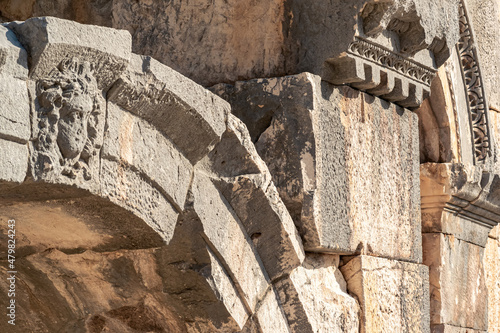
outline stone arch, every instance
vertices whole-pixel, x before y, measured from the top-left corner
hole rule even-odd
[[[287,331],[292,323],[285,315],[286,309],[299,304],[292,285],[287,284],[290,272],[300,266],[305,256],[297,231],[273,184],[267,167],[257,154],[245,126],[229,113],[229,104],[178,73],[150,58],[131,54],[130,36],[127,32],[75,23],[47,17],[37,18],[0,27],[0,71],[7,103],[2,106],[0,197],[4,218],[16,217],[20,237],[34,246],[24,246],[21,239],[19,260],[16,266],[24,316],[34,318],[16,327],[21,330],[70,331],[87,330],[98,332],[104,329],[125,332],[139,330],[211,332],[249,330],[266,332]],[[41,238],[49,223],[68,239]],[[307,326],[307,316],[303,310],[295,318]],[[97,285],[82,283],[86,278]]]

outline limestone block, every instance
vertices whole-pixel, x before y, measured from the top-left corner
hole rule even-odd
[[[251,237],[266,270],[272,280],[289,273],[294,268],[300,265],[304,258],[304,252],[301,240],[296,228],[272,181],[271,176],[265,164],[257,153],[244,124],[233,115],[229,115],[227,129],[223,135],[220,142],[209,155],[211,163],[210,169],[218,175],[213,180],[224,196],[231,205],[241,222],[247,234]]]
[[[21,143],[26,143],[29,139],[31,134],[29,117],[30,107],[28,96],[28,90],[25,81],[28,75],[28,64],[27,53],[18,41],[14,32],[0,25],[0,124],[0,137],[9,140],[15,141]]]
[[[157,268],[163,279],[163,290],[183,305],[178,314],[186,320],[189,332],[240,331],[248,320],[250,313],[247,304],[241,294],[241,290],[228,269],[224,258],[212,250],[204,238],[203,227],[201,221],[190,205],[179,217],[174,236],[169,244],[158,252],[158,261],[162,264]]]
[[[73,58],[77,58],[81,61],[88,61],[92,62],[95,75],[100,89],[107,89],[119,76],[127,66],[131,52],[131,36],[127,31],[81,24],[52,17],[38,17],[29,19],[23,22],[13,22],[8,25],[20,36],[20,40],[30,54],[30,78],[37,80],[47,77],[50,73],[64,61]]]
[[[431,324],[445,324],[458,327],[487,331],[488,317],[488,293],[485,278],[485,273],[483,264],[484,248],[456,238],[451,235],[446,235],[439,233],[425,234],[423,236],[424,264],[429,266],[431,305]]]
[[[108,94],[108,99],[116,104],[150,122],[174,142],[191,162],[195,163],[205,155],[219,140],[225,129],[226,116],[229,111],[229,105],[224,101],[197,84],[168,67],[149,57],[134,55],[127,71],[112,88]]]
[[[167,244],[173,236],[174,230],[177,220],[178,212],[175,208],[159,189],[142,177],[142,175],[126,165],[119,162],[102,159],[100,173],[100,196],[108,199],[112,202],[130,211],[139,217],[161,236]]]
[[[123,110],[118,106],[112,103],[108,103],[107,122],[107,130],[105,134],[102,150],[102,158],[124,163],[138,171],[144,178],[157,185],[157,189],[161,191],[177,209],[183,210],[190,181],[192,168],[191,164],[165,136],[147,122],[128,112]]]
[[[0,74],[0,137],[9,140],[21,143],[27,143],[31,135],[30,114],[30,102],[28,96],[28,89],[25,81],[13,77]]]
[[[430,332],[429,311],[429,281],[428,268],[423,265],[361,255],[353,258],[345,265],[340,268],[346,280],[349,293],[356,296],[361,308],[361,332]]]
[[[255,313],[260,328],[262,333],[290,332],[290,330],[285,314],[279,301],[278,296],[276,291],[273,287],[269,287],[268,291],[264,297],[261,301],[258,308]]]
[[[279,280],[275,284],[282,305],[292,332],[296,333],[321,332],[337,333],[344,332],[359,332],[359,304],[346,292],[346,283],[338,269],[338,256],[330,255],[318,255],[312,254],[307,256],[302,266],[295,269],[287,278]]]
[[[458,31],[457,0],[431,2],[424,0],[390,0],[381,2],[370,0],[352,0],[348,3],[342,0],[294,1],[287,3],[278,0],[250,3],[243,3],[237,0],[221,1],[198,0],[195,4],[178,1],[165,2],[125,0],[117,2],[89,1],[77,4],[67,0],[32,0],[33,6],[20,6],[16,11],[6,5],[2,13],[10,19],[23,19],[28,16],[55,16],[92,24],[103,25],[128,30],[133,36],[134,53],[150,55],[199,83],[208,86],[216,83],[300,73],[304,71],[321,74],[325,61],[348,50],[355,34],[360,34],[364,39],[373,38],[376,43],[399,52],[393,45],[398,45],[406,57],[420,60],[425,57],[426,63],[435,61],[439,67],[457,41]],[[380,58],[372,53],[372,61],[365,61],[366,66],[383,67],[382,60],[379,66],[373,65]],[[406,80],[407,86],[415,81]],[[381,47],[374,51],[379,54]],[[405,72],[411,75],[412,71]]]
[[[10,76],[20,79],[27,79],[28,75],[28,55],[26,51],[19,41],[15,33],[4,25],[0,25],[0,74]]]
[[[484,265],[486,284],[488,291],[488,332],[500,332],[500,243],[497,239],[489,238],[485,250]]]
[[[500,226],[498,225],[496,226],[492,229],[491,230],[489,234],[489,237],[495,239],[497,239],[498,240],[500,236]]]
[[[0,139],[0,183],[6,182],[11,183],[22,183],[26,177],[28,166],[28,146],[25,144],[21,144],[14,142]]]
[[[497,223],[500,213],[498,195],[500,180],[497,175],[492,175],[482,167],[468,167],[460,163],[423,163],[420,167],[422,214],[422,230],[429,233],[440,232],[447,234],[451,234],[460,239],[484,247],[488,238],[488,234]]]
[[[432,325],[431,328],[431,332],[434,333],[487,333],[486,331],[470,329],[471,328],[465,328],[452,326],[450,325],[441,324],[437,325]],[[493,331],[488,331],[491,332],[495,332]]]
[[[242,82],[228,88],[235,115],[248,114],[247,120],[260,113],[263,108],[269,110],[267,127],[254,128],[253,137],[257,138],[256,147],[259,154],[266,163],[273,177],[274,182],[303,239],[305,250],[344,253],[362,252],[419,262],[421,257],[419,191],[418,148],[418,121],[414,114],[381,100],[345,87],[337,88],[320,81],[319,77],[304,73],[299,75]],[[271,111],[267,104],[268,99],[275,109]],[[216,92],[225,87],[217,87]]]
[[[484,81],[486,93],[488,96],[489,105],[497,110],[500,110],[500,94],[496,88],[500,84],[500,80],[496,74],[500,71],[500,58],[498,54],[498,48],[493,46],[500,44],[500,34],[496,28],[500,23],[500,5],[498,1],[492,0],[468,0],[467,5],[468,13],[471,20],[475,35],[475,42],[481,61],[481,73]]]
[[[268,286],[268,278],[261,261],[255,250],[251,240],[245,232],[238,218],[222,195],[212,183],[208,177],[196,171],[192,184],[193,207],[203,226],[203,237],[212,251],[217,254],[219,259],[224,261],[224,265],[238,287],[249,310],[254,311],[257,304],[264,294]]]

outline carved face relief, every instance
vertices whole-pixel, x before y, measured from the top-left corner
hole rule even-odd
[[[37,83],[37,110],[36,115],[38,123],[38,135],[33,145],[38,154],[38,160],[35,167],[35,172],[39,172],[43,175],[49,172],[63,175],[72,179],[82,176],[84,180],[88,180],[92,177],[91,166],[91,159],[96,156],[101,145],[103,128],[102,113],[100,109],[101,101],[98,88],[89,63],[74,58],[60,64],[59,68],[50,73],[49,78],[41,80]]]
[[[89,95],[75,95],[71,100],[63,101],[63,104],[60,110],[60,116],[58,124],[58,132],[57,143],[64,158],[73,159],[81,154],[86,143],[87,135],[87,126],[89,117],[93,107],[93,102]]]

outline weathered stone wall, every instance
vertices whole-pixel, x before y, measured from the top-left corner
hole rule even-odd
[[[496,87],[498,39],[498,1],[355,0],[348,4],[343,1],[145,1],[0,0],[0,20],[7,21],[50,15],[107,27],[89,26],[50,17],[0,25],[0,246],[7,243],[7,220],[15,218],[17,225],[17,327],[1,320],[0,330],[4,332],[500,332],[500,243],[497,224],[500,220],[500,123]],[[0,294],[8,295],[7,266],[1,266]],[[0,248],[0,262],[6,263],[7,252]]]

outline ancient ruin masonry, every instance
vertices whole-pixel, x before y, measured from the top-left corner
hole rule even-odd
[[[500,2],[496,0],[337,0],[205,1],[93,0],[84,3],[70,0],[0,0],[0,278],[0,332],[87,333],[181,332],[308,333],[363,332],[500,333],[500,96],[498,85],[500,78]]]

